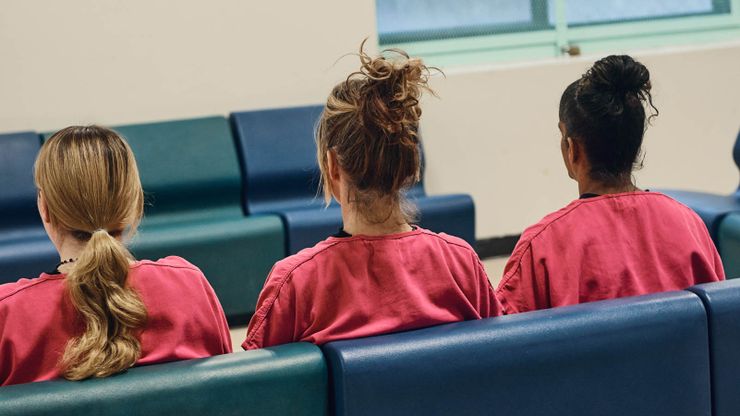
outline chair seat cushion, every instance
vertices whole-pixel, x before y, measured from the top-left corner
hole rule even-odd
[[[181,256],[200,268],[214,289],[231,324],[245,324],[253,312],[259,293],[272,265],[284,256],[283,228],[279,217],[270,215],[243,217],[239,215],[225,216],[220,212],[210,212],[206,210],[191,214],[161,215],[145,219],[131,245],[131,250],[137,258],[154,260],[171,255]]]

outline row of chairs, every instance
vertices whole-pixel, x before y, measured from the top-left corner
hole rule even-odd
[[[450,415],[611,415],[734,416],[740,414],[740,396],[735,392],[740,381],[740,361],[736,360],[740,344],[740,279],[696,286],[687,290],[599,302],[439,326],[402,333],[328,343],[321,348],[311,344],[299,343],[196,360],[139,367],[109,378],[74,382],[59,380],[0,388],[0,415],[72,415],[177,414],[181,416],[209,414],[335,415]]]
[[[704,221],[721,255],[727,277],[740,277],[740,185],[735,192],[728,195],[722,195],[691,191],[679,190],[664,190],[665,193],[682,202],[694,210]],[[740,133],[739,131],[733,150],[733,160],[740,171]]]
[[[341,210],[335,203],[324,210],[323,198],[317,197],[319,180],[313,129],[321,111],[321,106],[302,107],[232,113],[229,118],[216,117],[120,126],[113,127],[127,138],[136,156],[147,201],[144,220],[131,248],[138,258],[156,259],[169,255],[181,255],[201,268],[216,291],[231,324],[245,323],[252,313],[258,294],[271,267],[277,260],[310,246],[336,232],[341,224]],[[33,277],[53,267],[59,259],[40,223],[36,208],[36,195],[32,174],[34,160],[42,142],[52,135],[26,132],[0,135],[0,243],[0,283],[15,281],[20,277]],[[471,243],[475,242],[474,203],[469,195],[427,196],[420,182],[407,195],[420,207],[421,226],[459,236]]]

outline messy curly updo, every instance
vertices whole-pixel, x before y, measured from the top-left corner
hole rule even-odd
[[[605,183],[620,183],[628,180],[633,169],[640,166],[639,157],[646,125],[659,112],[652,102],[650,75],[648,69],[628,55],[611,55],[598,61],[579,79],[569,85],[563,93],[560,103],[560,121],[564,123],[568,136],[582,143],[591,166],[591,177]],[[647,108],[652,110],[649,116],[645,113]]]
[[[419,120],[422,113],[419,102],[423,91],[433,92],[428,86],[430,70],[420,59],[410,58],[405,52],[398,50],[385,50],[386,56],[372,57],[364,53],[364,41],[359,51],[360,69],[348,76],[346,80],[335,86],[328,98],[316,130],[317,156],[321,172],[324,193],[327,204],[333,195],[329,179],[327,151],[332,150],[335,154],[339,165],[348,175],[352,186],[351,201],[357,204],[357,209],[369,221],[382,222],[392,214],[392,209],[400,204],[408,222],[413,220],[414,208],[403,199],[403,193],[420,179],[421,161],[418,133]]]

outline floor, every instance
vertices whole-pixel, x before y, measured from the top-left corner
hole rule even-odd
[[[497,257],[495,258],[490,258],[483,261],[485,268],[493,287],[496,288],[502,276],[505,265],[509,257]],[[230,329],[233,349],[233,351],[241,351],[241,344],[244,340],[246,336],[246,326],[238,326]]]

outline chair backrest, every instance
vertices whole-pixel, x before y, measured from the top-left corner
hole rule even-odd
[[[537,415],[687,415],[711,415],[706,313],[699,297],[683,291],[601,302],[447,325],[404,333],[330,343],[323,347],[329,366],[337,415],[419,414],[430,415],[466,414]]]
[[[111,416],[116,415],[232,415],[243,414],[266,415],[326,415],[328,396],[326,366],[320,351],[315,345],[300,343],[274,348],[229,354],[215,357],[134,368],[125,373],[102,379],[92,379],[79,382],[55,381],[17,385],[0,388],[0,414],[5,416],[18,415],[48,415],[52,416],[77,415]]]
[[[250,214],[275,212],[321,204],[324,195],[318,194],[320,175],[316,154],[314,131],[324,106],[319,105],[232,113],[230,118],[237,143],[246,190],[245,197],[245,209]],[[408,192],[413,196],[423,196],[423,188],[421,182]]]
[[[0,229],[23,227],[31,225],[41,226],[40,220],[36,205],[36,190],[33,177],[33,166],[41,144],[39,135],[31,132],[0,134],[0,210],[3,214],[0,218]]]
[[[146,214],[150,215],[164,212],[181,211],[230,206],[240,207],[242,191],[238,157],[228,122],[224,117],[215,116],[201,118],[117,126],[113,128],[127,139],[135,155],[147,201]],[[51,137],[45,133],[45,138]]]
[[[713,388],[713,407],[715,416],[721,416],[740,415],[740,397],[737,393],[737,387],[740,383],[740,278],[727,281],[698,285],[688,289],[700,297],[704,303],[708,314],[712,380]]]
[[[302,207],[315,203],[320,176],[316,156],[316,147],[314,139],[314,128],[323,108],[321,105],[300,107],[240,112],[231,114],[230,118],[241,160],[242,175],[245,181],[245,209],[249,214],[275,212],[287,208]]]
[[[153,204],[148,213],[225,206],[241,206],[242,185],[238,158],[228,121],[223,117],[215,116],[202,118],[122,126],[115,127],[129,142],[136,156],[144,189]]]

